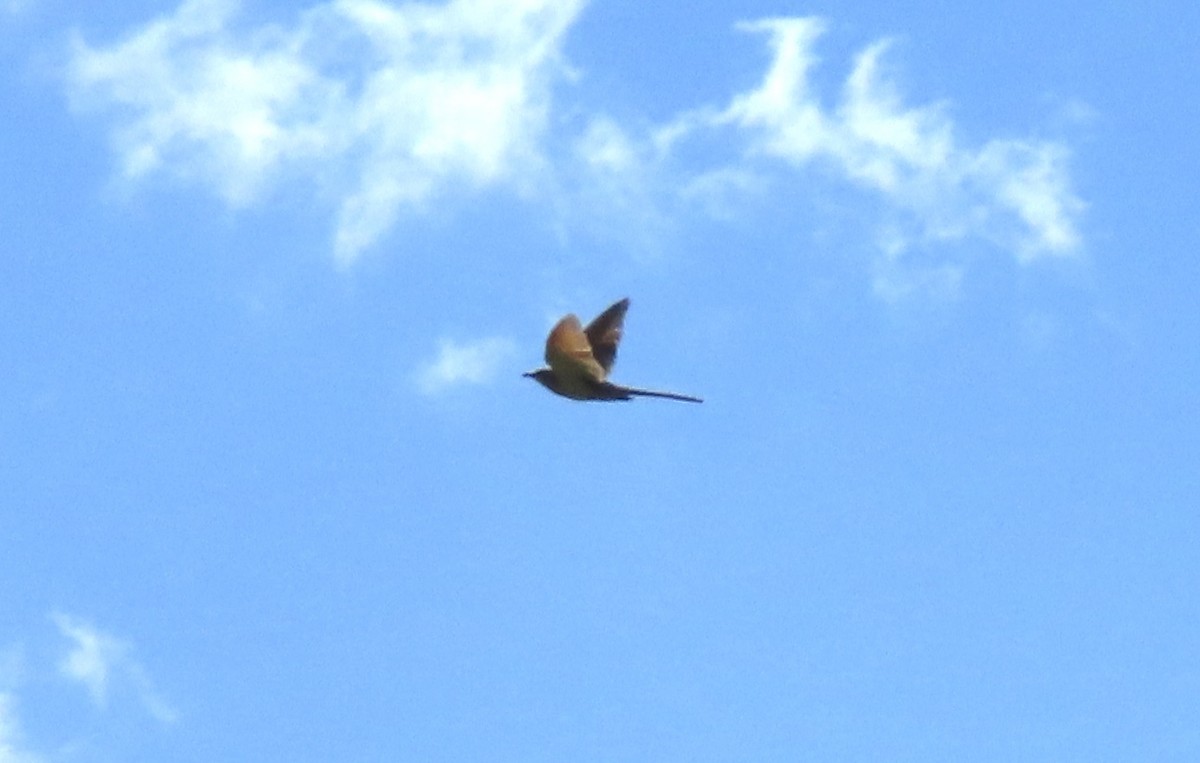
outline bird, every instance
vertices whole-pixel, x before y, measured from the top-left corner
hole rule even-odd
[[[546,341],[545,356],[546,366],[522,374],[533,379],[554,393],[574,400],[587,401],[627,401],[637,397],[655,397],[697,403],[703,402],[701,398],[688,395],[622,386],[608,381],[607,377],[616,359],[618,345],[622,337],[624,319],[630,304],[629,298],[623,298],[609,307],[584,328],[575,314],[569,314],[560,319],[550,332]]]

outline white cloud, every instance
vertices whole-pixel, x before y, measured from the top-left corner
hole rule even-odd
[[[665,183],[669,175],[663,164],[666,155],[649,141],[629,131],[614,119],[606,115],[595,115],[589,119],[582,132],[570,142],[570,153],[556,169],[564,185],[554,193],[558,212],[571,227],[590,231],[603,238],[619,240],[629,251],[653,250],[656,241],[670,224],[672,195]]]
[[[340,197],[334,248],[339,261],[349,263],[384,234],[404,210],[422,207],[455,185],[531,187],[540,159],[537,143],[546,123],[551,82],[566,71],[558,59],[562,35],[581,8],[582,0],[453,0],[443,5],[393,4],[377,0],[335,0],[310,7],[292,27],[265,26],[238,34],[233,27],[236,0],[187,0],[172,14],[148,23],[120,42],[95,48],[76,35],[70,67],[71,90],[77,106],[115,111],[114,145],[125,177],[133,180],[161,170],[213,184],[231,205],[253,202],[283,170],[310,177]]]
[[[115,683],[131,688],[142,707],[160,722],[169,723],[177,721],[177,714],[158,693],[145,670],[132,656],[130,647],[124,642],[76,618],[56,612],[51,617],[63,636],[72,641],[72,647],[59,664],[60,674],[83,685],[94,705],[102,709],[107,707],[110,694]]]
[[[890,42],[874,41],[857,54],[847,75],[834,94],[822,93],[812,77],[820,62],[815,49],[827,26],[817,18],[776,18],[738,24],[738,30],[767,35],[772,56],[760,83],[717,107],[701,106],[637,134],[607,118],[594,118],[575,147],[591,192],[580,195],[585,207],[600,220],[619,215],[627,227],[606,223],[629,240],[629,229],[663,231],[677,218],[701,212],[716,219],[734,218],[773,188],[793,187],[798,179],[818,190],[837,184],[860,191],[862,206],[877,217],[872,282],[876,294],[891,302],[922,294],[949,298],[958,293],[967,268],[969,247],[951,245],[978,238],[1013,255],[1020,262],[1077,255],[1083,243],[1078,224],[1084,206],[1072,189],[1066,145],[1045,140],[994,138],[972,145],[962,140],[945,103],[909,105],[884,65]]]
[[[0,692],[0,763],[40,763],[45,758],[30,751],[24,747],[23,733],[16,711],[16,699],[12,694],[5,692]]]
[[[126,646],[119,641],[65,615],[55,614],[52,618],[62,634],[73,642],[74,646],[59,665],[60,673],[84,685],[95,706],[104,707],[107,702],[110,676],[114,668],[126,659]]]
[[[1082,247],[1080,219],[1084,206],[1072,189],[1066,144],[1011,137],[964,141],[945,103],[909,104],[885,65],[890,42],[882,40],[864,46],[835,93],[820,93],[811,76],[820,63],[815,49],[827,26],[817,18],[776,18],[738,24],[739,29],[767,37],[771,56],[760,83],[720,104],[688,110],[660,125],[639,129],[584,107],[581,120],[551,119],[553,86],[572,74],[560,51],[567,31],[582,11],[585,0],[453,0],[438,4],[373,0],[325,0],[298,14],[292,23],[238,28],[238,0],[187,0],[173,12],[136,29],[114,44],[93,46],[76,35],[69,72],[74,103],[114,115],[113,143],[124,178],[134,181],[159,172],[208,183],[233,206],[254,203],[283,179],[302,178],[336,201],[333,250],[343,265],[378,243],[400,217],[479,189],[504,188],[541,200],[567,221],[624,239],[633,248],[652,248],[655,238],[692,214],[731,219],[783,182],[842,183],[878,212],[876,291],[889,299],[916,292],[954,293],[965,266],[948,245],[976,238],[1013,254],[1021,263],[1075,255]]]
[[[875,294],[887,302],[898,303],[917,296],[927,296],[943,299],[952,299],[959,294],[965,268],[959,264],[944,262],[929,263],[908,261],[900,254],[890,254],[885,252],[873,262],[872,284]]]
[[[451,386],[462,384],[484,384],[490,382],[496,375],[500,367],[515,354],[515,344],[510,340],[502,338],[486,338],[474,342],[460,343],[449,340],[443,340],[436,358],[422,366],[416,374],[416,383],[422,393],[428,395],[436,394]]]
[[[993,139],[978,147],[965,146],[956,136],[955,125],[942,104],[907,106],[894,83],[882,69],[888,41],[875,42],[858,55],[833,108],[827,107],[808,77],[818,61],[813,48],[825,29],[824,22],[814,18],[770,19],[741,25],[740,29],[768,34],[773,56],[768,71],[757,87],[734,97],[724,109],[690,117],[689,129],[732,126],[747,138],[750,158],[778,160],[797,168],[817,165],[879,195],[913,230],[904,238],[927,242],[953,240],[976,234],[1016,251],[1022,261],[1075,254],[1082,243],[1077,224],[1083,205],[1070,188],[1066,146],[1045,140]],[[897,237],[897,220],[888,220],[889,240]]]
[[[158,692],[145,669],[139,664],[130,662],[125,666],[131,683],[141,705],[149,715],[162,724],[173,724],[179,720],[179,712]]]

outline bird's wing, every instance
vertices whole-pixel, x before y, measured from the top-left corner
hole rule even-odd
[[[616,358],[618,346],[623,334],[623,322],[630,303],[630,299],[626,298],[615,303],[598,316],[583,330],[591,347],[591,353],[606,375],[611,370]]]
[[[545,361],[559,378],[565,380],[583,377],[598,382],[603,381],[606,374],[605,369],[597,362],[587,336],[576,316],[570,313],[557,323],[551,331],[546,342]]]

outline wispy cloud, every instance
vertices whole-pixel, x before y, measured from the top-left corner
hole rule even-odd
[[[539,165],[538,139],[546,124],[551,82],[566,71],[558,58],[562,34],[581,8],[581,0],[454,0],[443,5],[392,4],[378,0],[337,0],[312,6],[291,26],[264,26],[239,32],[235,26],[236,0],[187,0],[172,14],[150,22],[116,44],[93,46],[76,34],[70,64],[71,93],[78,108],[110,110],[116,117],[114,144],[125,178],[136,179],[161,170],[213,184],[231,205],[254,202],[281,172],[300,173],[340,197],[333,250],[341,263],[351,262],[390,228],[403,210],[418,209],[453,187],[533,186],[529,172]]]
[[[232,206],[253,203],[283,178],[301,177],[336,201],[333,248],[339,262],[349,263],[378,242],[403,214],[418,214],[436,201],[489,188],[505,188],[538,200],[573,224],[619,231],[635,245],[697,215],[732,218],[788,178],[855,189],[878,215],[876,290],[889,299],[915,291],[953,291],[965,264],[959,260],[927,256],[971,237],[1011,253],[1020,263],[1074,255],[1081,249],[1082,203],[1071,186],[1068,146],[1056,141],[1006,137],[963,140],[946,103],[909,104],[887,67],[889,40],[872,41],[855,56],[835,93],[819,92],[812,75],[821,64],[816,50],[827,24],[818,18],[776,18],[738,24],[739,30],[765,36],[771,56],[759,83],[725,102],[691,108],[657,126],[630,126],[579,103],[571,107],[582,119],[552,119],[555,86],[573,75],[561,52],[567,32],[583,10],[584,0],[451,0],[443,4],[393,3],[377,0],[331,0],[311,6],[287,25],[238,26],[238,0],[186,0],[175,12],[141,26],[116,43],[95,45],[76,34],[70,65],[71,92],[78,107],[110,113],[114,121],[113,143],[124,178],[134,180],[162,172],[210,183]]]
[[[824,23],[816,18],[770,20],[741,25],[742,29],[769,35],[774,60],[759,87],[739,95],[712,121],[737,125],[750,136],[750,151],[800,166],[822,160],[854,182],[885,197],[892,204],[911,213],[929,238],[954,238],[982,230],[1005,213],[1021,226],[1016,234],[1027,256],[1068,254],[1080,244],[1075,221],[1082,205],[1071,193],[1065,164],[1066,148],[1052,142],[994,139],[975,149],[959,143],[954,124],[943,105],[906,106],[896,84],[885,73],[882,61],[890,43],[878,40],[858,54],[835,107],[826,109],[808,79],[818,60],[813,48],[824,31]]]
[[[114,684],[131,690],[145,710],[160,722],[171,723],[177,720],[177,713],[156,690],[145,669],[133,658],[131,649],[128,644],[76,618],[56,612],[52,617],[61,634],[71,642],[71,647],[59,664],[60,674],[83,685],[94,705],[102,709],[107,707]]]
[[[0,691],[0,763],[40,763],[46,759],[26,748],[23,733],[16,709],[16,698],[10,693]]]
[[[123,643],[87,625],[63,614],[54,614],[53,619],[62,634],[73,642],[73,647],[60,664],[59,669],[63,675],[84,684],[95,706],[104,707],[107,701],[110,676],[114,667],[126,659],[126,648]]]
[[[762,80],[755,88],[737,95],[723,108],[698,111],[682,118],[676,131],[684,135],[700,129],[734,127],[744,142],[747,158],[767,166],[774,161],[798,169],[814,167],[877,195],[892,213],[880,225],[880,250],[884,254],[877,282],[886,292],[907,287],[890,279],[907,249],[915,243],[946,242],[977,235],[1014,252],[1021,261],[1074,255],[1080,247],[1079,219],[1084,205],[1072,190],[1067,163],[1070,151],[1058,142],[1023,139],[990,139],[977,146],[963,144],[944,104],[907,105],[883,63],[890,44],[887,40],[875,41],[859,53],[831,107],[809,78],[819,61],[814,47],[825,31],[825,22],[815,18],[786,18],[740,24],[740,30],[767,35],[773,57]],[[955,280],[955,266],[943,264],[925,270],[919,278],[943,287]]]
[[[515,353],[515,344],[510,340],[502,338],[486,338],[472,342],[460,343],[450,340],[442,340],[437,356],[420,367],[415,376],[417,387],[423,394],[430,395],[438,394],[453,386],[465,384],[479,385],[488,383],[495,377],[498,371]]]

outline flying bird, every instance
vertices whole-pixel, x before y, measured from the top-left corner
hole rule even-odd
[[[698,403],[703,401],[699,398],[681,394],[626,387],[608,382],[607,377],[615,361],[619,342],[622,338],[624,317],[631,301],[626,298],[614,303],[584,328],[575,314],[568,314],[558,321],[547,337],[545,355],[547,366],[524,374],[538,382],[556,394],[576,400],[630,400],[635,396],[656,397]]]

